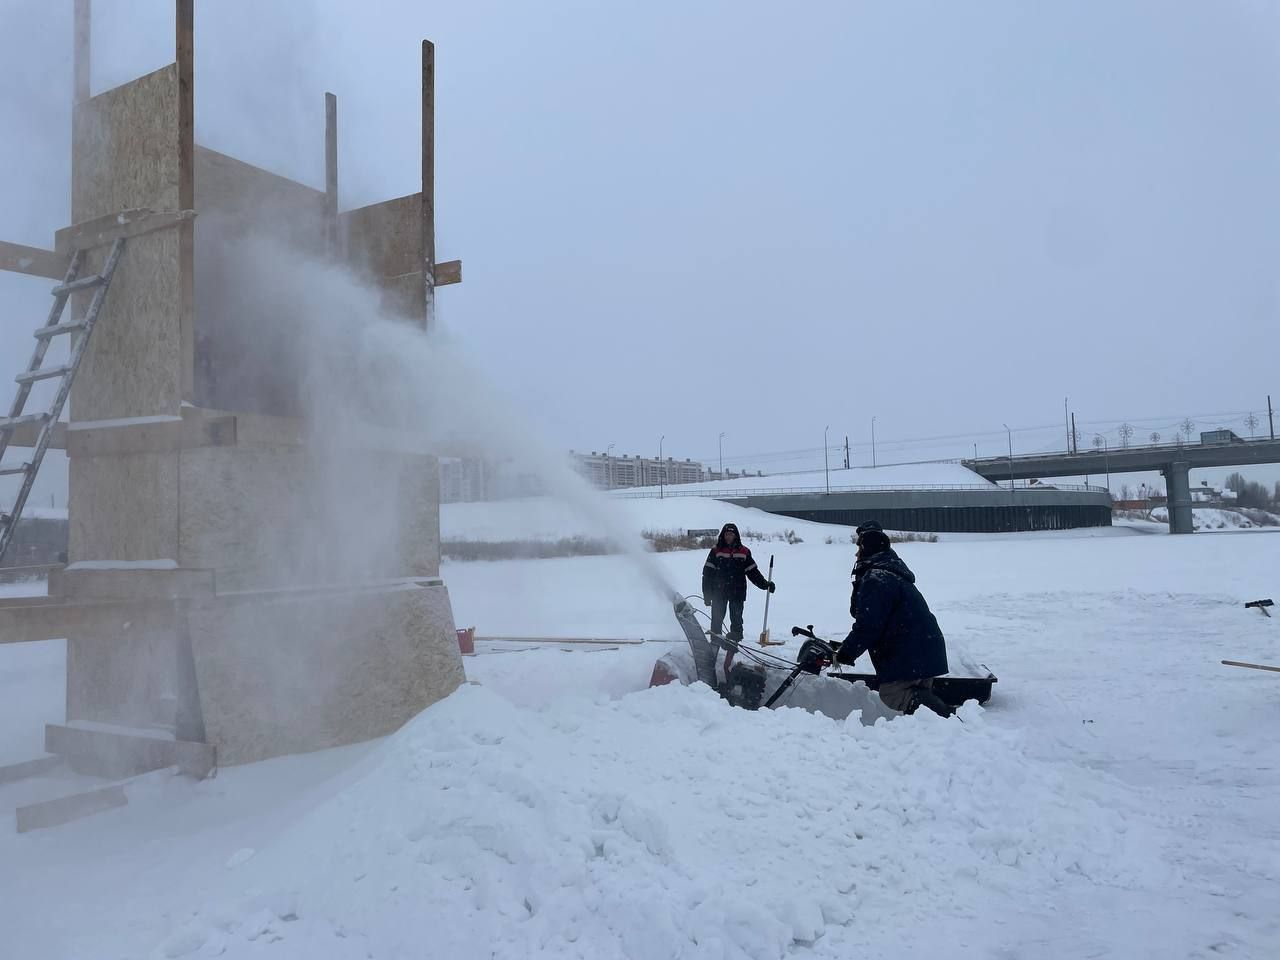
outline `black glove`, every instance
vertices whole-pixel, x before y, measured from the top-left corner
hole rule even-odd
[[[838,663],[845,664],[851,664],[855,662],[861,651],[858,651],[853,639],[853,631],[850,632],[835,653],[835,658]]]
[[[771,593],[775,592],[776,585],[773,581],[769,581],[767,585],[767,592]]]

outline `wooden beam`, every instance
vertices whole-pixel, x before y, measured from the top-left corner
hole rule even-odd
[[[189,208],[178,211],[158,212],[142,208],[121,211],[60,229],[55,234],[55,244],[57,252],[68,256],[76,250],[85,250],[111,243],[118,238],[130,238],[173,227],[189,227],[196,214]]]
[[[41,427],[40,423],[27,423],[14,428],[8,446],[16,448],[30,448],[35,446]],[[66,433],[67,423],[59,422],[54,425],[53,433],[47,448],[51,449],[66,450]]]
[[[59,597],[24,597],[0,602],[0,644],[62,639],[78,633],[102,634],[106,631],[123,628],[149,611],[154,612],[158,601],[143,603],[112,602],[70,603]]]
[[[435,306],[434,159],[434,105],[435,101],[434,78],[435,66],[434,45],[431,41],[422,40],[422,117],[421,126],[422,148],[422,236],[423,320],[425,329],[429,331],[434,327]]]
[[[65,278],[70,258],[57,252],[8,242],[0,241],[0,270],[57,280],[61,280]]]
[[[324,214],[326,237],[326,249],[329,256],[335,259],[340,255],[338,239],[338,162],[337,139],[337,100],[334,94],[325,92],[325,160],[326,182]]]
[[[452,260],[435,264],[435,286],[462,283],[462,260]]]
[[[74,7],[73,83],[73,103],[78,104],[88,100],[90,96],[91,36],[91,9],[90,0],[75,0]]]
[[[16,828],[18,833],[61,825],[100,812],[126,805],[128,801],[122,786],[117,783],[108,786],[89,790],[50,800],[17,807],[15,811]]]
[[[175,0],[175,56],[178,78],[178,123],[179,210],[195,211],[194,82],[194,19],[193,0]],[[195,403],[195,383],[194,224],[188,220],[179,226],[179,336],[180,394],[184,402]]]

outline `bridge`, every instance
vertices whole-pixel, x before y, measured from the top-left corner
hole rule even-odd
[[[1192,533],[1192,506],[1189,473],[1191,469],[1228,467],[1280,463],[1280,440],[1268,438],[1249,440],[1235,438],[1221,442],[1143,445],[1134,445],[1113,449],[1104,446],[1084,452],[1040,454],[966,460],[963,464],[986,479],[997,483],[1006,481],[1138,472],[1160,472],[1166,480],[1167,486],[1170,533]]]

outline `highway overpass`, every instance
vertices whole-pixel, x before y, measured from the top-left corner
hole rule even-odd
[[[1119,448],[1097,448],[1076,453],[1054,453],[978,459],[963,461],[964,465],[986,479],[996,482],[1137,472],[1160,472],[1166,479],[1171,533],[1193,533],[1191,496],[1189,473],[1191,469],[1228,467],[1280,463],[1280,440],[1266,438],[1213,443],[1195,443],[1131,446]]]

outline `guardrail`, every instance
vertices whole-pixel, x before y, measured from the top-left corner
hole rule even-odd
[[[1198,441],[1185,441],[1181,443],[1132,444],[1125,446],[1093,447],[1075,452],[1057,451],[1027,454],[1016,454],[1011,458],[1007,456],[999,456],[975,458],[964,458],[956,462],[963,464],[999,465],[1011,461],[1016,463],[1054,458],[1065,459],[1133,453],[1172,453],[1189,450],[1212,450],[1278,442],[1268,437],[1257,437],[1205,443]]]
[[[766,496],[832,494],[842,493],[924,491],[953,491],[1010,492],[1008,485],[991,483],[987,484],[906,484],[863,486],[803,487],[743,488],[686,490],[683,485],[671,484],[660,490],[616,490],[608,492],[611,497],[623,499],[655,499],[665,497],[701,497],[724,500]],[[1075,484],[1029,484],[1024,481],[1015,485],[1012,492],[1016,494],[1060,491],[1109,493],[1106,486]]]

